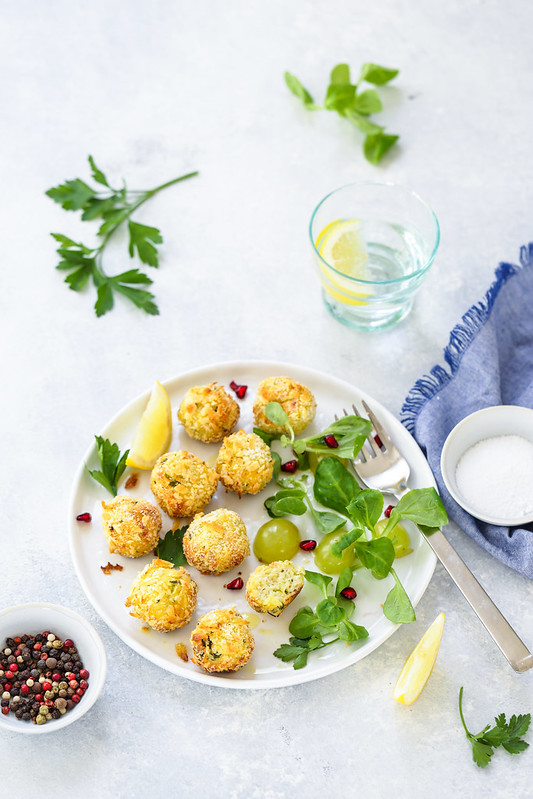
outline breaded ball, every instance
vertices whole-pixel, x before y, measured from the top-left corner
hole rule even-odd
[[[226,509],[217,509],[205,515],[201,513],[196,515],[183,536],[183,550],[188,563],[203,574],[217,575],[230,570],[241,564],[245,557],[250,554],[250,547],[245,524],[236,512]]]
[[[156,558],[139,574],[130,589],[130,593],[125,602],[126,607],[131,608],[130,615],[141,620],[157,631],[165,632],[181,628],[189,622],[197,604],[197,585],[190,575],[183,567],[175,568],[171,562]]]
[[[261,491],[272,478],[274,464],[269,446],[256,434],[241,430],[225,438],[220,448],[215,467],[223,484],[226,488],[236,492],[240,496],[244,494],[255,494]]]
[[[276,402],[280,404],[287,415],[295,434],[301,434],[314,418],[316,409],[316,402],[314,396],[308,387],[287,377],[271,377],[264,380],[259,384],[253,408],[255,423],[261,430],[271,433],[281,433],[285,431],[284,427],[275,424],[268,419],[264,412],[266,405],[270,402]]]
[[[254,639],[251,632],[249,622],[234,608],[228,609],[221,609],[212,611],[202,616],[199,621],[191,636],[192,656],[192,661],[207,672],[230,672],[238,670],[247,663],[254,649]]]
[[[178,412],[178,418],[190,436],[205,443],[218,442],[231,432],[239,418],[240,410],[238,403],[225,391],[223,387],[214,382],[209,385],[193,387],[187,391],[180,405]]]
[[[183,518],[193,516],[200,511],[209,503],[217,488],[219,478],[216,471],[205,463],[202,459],[191,453],[183,450],[164,454],[158,459],[151,473],[151,489],[159,505],[172,518]]]
[[[110,554],[116,552],[121,555],[133,558],[148,554],[157,545],[162,524],[161,513],[157,507],[144,499],[137,499],[125,496],[117,496],[107,503],[102,500],[102,523],[104,532],[108,541]]]
[[[274,561],[268,564],[262,564],[256,567],[249,577],[246,586],[246,598],[251,607],[259,613],[267,613],[273,616],[279,616],[284,609],[292,602],[304,586],[304,569],[296,566],[289,560],[283,561]]]

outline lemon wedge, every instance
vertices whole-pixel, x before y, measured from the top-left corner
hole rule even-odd
[[[417,699],[427,682],[435,664],[441,641],[444,627],[445,619],[444,613],[440,613],[424,634],[403,666],[393,691],[393,698],[402,704],[409,705]]]
[[[167,391],[157,380],[153,389],[134,436],[126,464],[132,467],[145,470],[152,469],[158,458],[168,450],[172,433],[172,427],[171,406]]]
[[[364,299],[368,295],[354,290],[353,278],[365,280],[367,276],[368,256],[361,230],[360,220],[335,220],[327,225],[318,236],[315,243],[316,248],[321,257],[320,265],[320,278],[325,289],[336,301],[349,305],[356,305],[365,304]]]

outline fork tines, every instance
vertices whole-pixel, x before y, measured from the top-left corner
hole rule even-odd
[[[365,445],[370,452],[370,457],[375,457],[381,451],[386,451],[393,446],[392,442],[386,431],[366,402],[362,399],[362,403],[367,415],[373,426],[374,430],[366,440]],[[365,419],[365,417],[353,402],[352,407],[355,414]],[[367,459],[363,447],[358,455],[365,463]]]

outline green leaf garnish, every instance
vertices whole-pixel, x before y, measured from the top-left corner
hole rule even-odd
[[[97,298],[94,308],[97,316],[102,316],[114,307],[114,297],[118,293],[149,315],[159,314],[153,293],[138,285],[149,285],[153,282],[147,275],[134,269],[112,276],[107,275],[102,264],[105,249],[114,233],[127,221],[129,237],[128,248],[130,257],[137,256],[142,263],[152,267],[159,266],[157,245],[161,244],[163,239],[159,229],[133,221],[132,214],[142,205],[161,190],[198,174],[198,172],[191,172],[146,191],[130,191],[124,186],[119,189],[111,188],[106,175],[96,166],[93,156],[88,156],[92,179],[100,186],[92,187],[79,178],[67,181],[46,191],[46,195],[67,211],[81,211],[82,221],[101,220],[97,235],[101,240],[98,246],[88,247],[59,233],[52,233],[53,237],[60,245],[57,251],[61,259],[57,265],[57,269],[69,271],[65,281],[73,291],[82,291],[91,280],[96,290]]]
[[[183,551],[183,538],[188,526],[188,525],[181,528],[173,530],[169,530],[159,542],[157,549],[157,554],[160,559],[173,563],[175,567],[184,566],[188,564]]]
[[[126,460],[130,450],[126,450],[121,456],[118,445],[100,436],[95,436],[97,447],[97,452],[101,468],[101,470],[88,470],[90,476],[103,486],[110,493],[115,497],[117,494],[117,484],[126,467]]]
[[[529,744],[523,739],[529,728],[531,720],[531,714],[513,715],[507,723],[506,716],[502,713],[495,717],[495,726],[488,725],[476,735],[470,732],[465,723],[462,707],[463,686],[459,692],[459,711],[462,724],[467,740],[471,743],[473,760],[477,766],[484,768],[488,766],[496,748],[501,746],[511,754],[518,754],[528,748]]]
[[[367,62],[362,67],[357,82],[351,82],[349,65],[343,63],[337,64],[331,71],[330,82],[327,88],[323,109],[335,112],[348,119],[365,135],[363,150],[366,160],[377,165],[400,137],[396,135],[384,133],[384,128],[367,119],[372,114],[380,113],[383,106],[381,97],[374,88],[359,89],[365,82],[374,86],[382,86],[388,83],[398,75],[398,70]],[[319,109],[308,90],[304,88],[299,79],[290,73],[285,72],[285,82],[292,93],[301,100],[306,109],[315,110]]]

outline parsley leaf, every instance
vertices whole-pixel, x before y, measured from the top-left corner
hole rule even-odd
[[[383,127],[368,119],[371,114],[379,113],[383,107],[382,99],[374,88],[365,88],[360,91],[361,84],[365,82],[374,86],[383,86],[398,76],[398,70],[367,62],[362,66],[358,80],[352,83],[349,65],[343,63],[335,65],[331,72],[324,102],[323,109],[335,112],[351,121],[365,136],[363,147],[364,156],[371,163],[377,165],[398,139],[398,135],[385,133]],[[309,110],[318,110],[322,108],[315,103],[310,93],[293,73],[285,72],[285,81],[289,89],[303,104]]]
[[[459,692],[459,711],[461,720],[467,740],[471,743],[473,760],[479,767],[484,768],[488,766],[496,748],[501,746],[511,754],[517,754],[527,749],[529,745],[523,738],[529,728],[531,717],[530,713],[523,715],[513,715],[507,724],[505,713],[502,713],[495,718],[495,726],[488,725],[476,735],[470,732],[467,727],[463,715],[462,706],[463,686]]]
[[[187,565],[187,561],[183,551],[183,537],[189,525],[187,525],[181,528],[173,530],[169,530],[159,542],[157,549],[157,554],[160,559],[171,562],[176,567]]]
[[[115,497],[117,494],[117,483],[126,468],[126,460],[130,450],[126,450],[121,456],[118,445],[100,436],[95,436],[97,447],[97,452],[101,467],[101,470],[88,470],[90,476],[99,483]]]
[[[136,269],[113,276],[106,275],[102,264],[104,251],[110,239],[123,223],[128,222],[129,241],[128,248],[130,257],[137,255],[141,262],[152,267],[159,267],[159,260],[157,246],[164,241],[159,229],[133,221],[132,214],[142,205],[161,190],[198,174],[194,172],[176,178],[147,191],[129,191],[125,184],[119,189],[113,188],[90,154],[88,158],[92,178],[100,186],[92,187],[79,178],[67,181],[46,191],[46,195],[67,211],[80,211],[82,221],[102,220],[96,235],[102,240],[97,246],[91,248],[60,233],[52,233],[53,238],[60,244],[57,250],[60,260],[56,268],[68,272],[65,281],[72,290],[81,292],[91,281],[96,290],[97,296],[94,308],[97,316],[102,316],[114,307],[114,297],[117,292],[125,297],[137,307],[151,315],[159,314],[153,293],[139,288],[139,284],[149,285],[153,282],[149,277]]]

